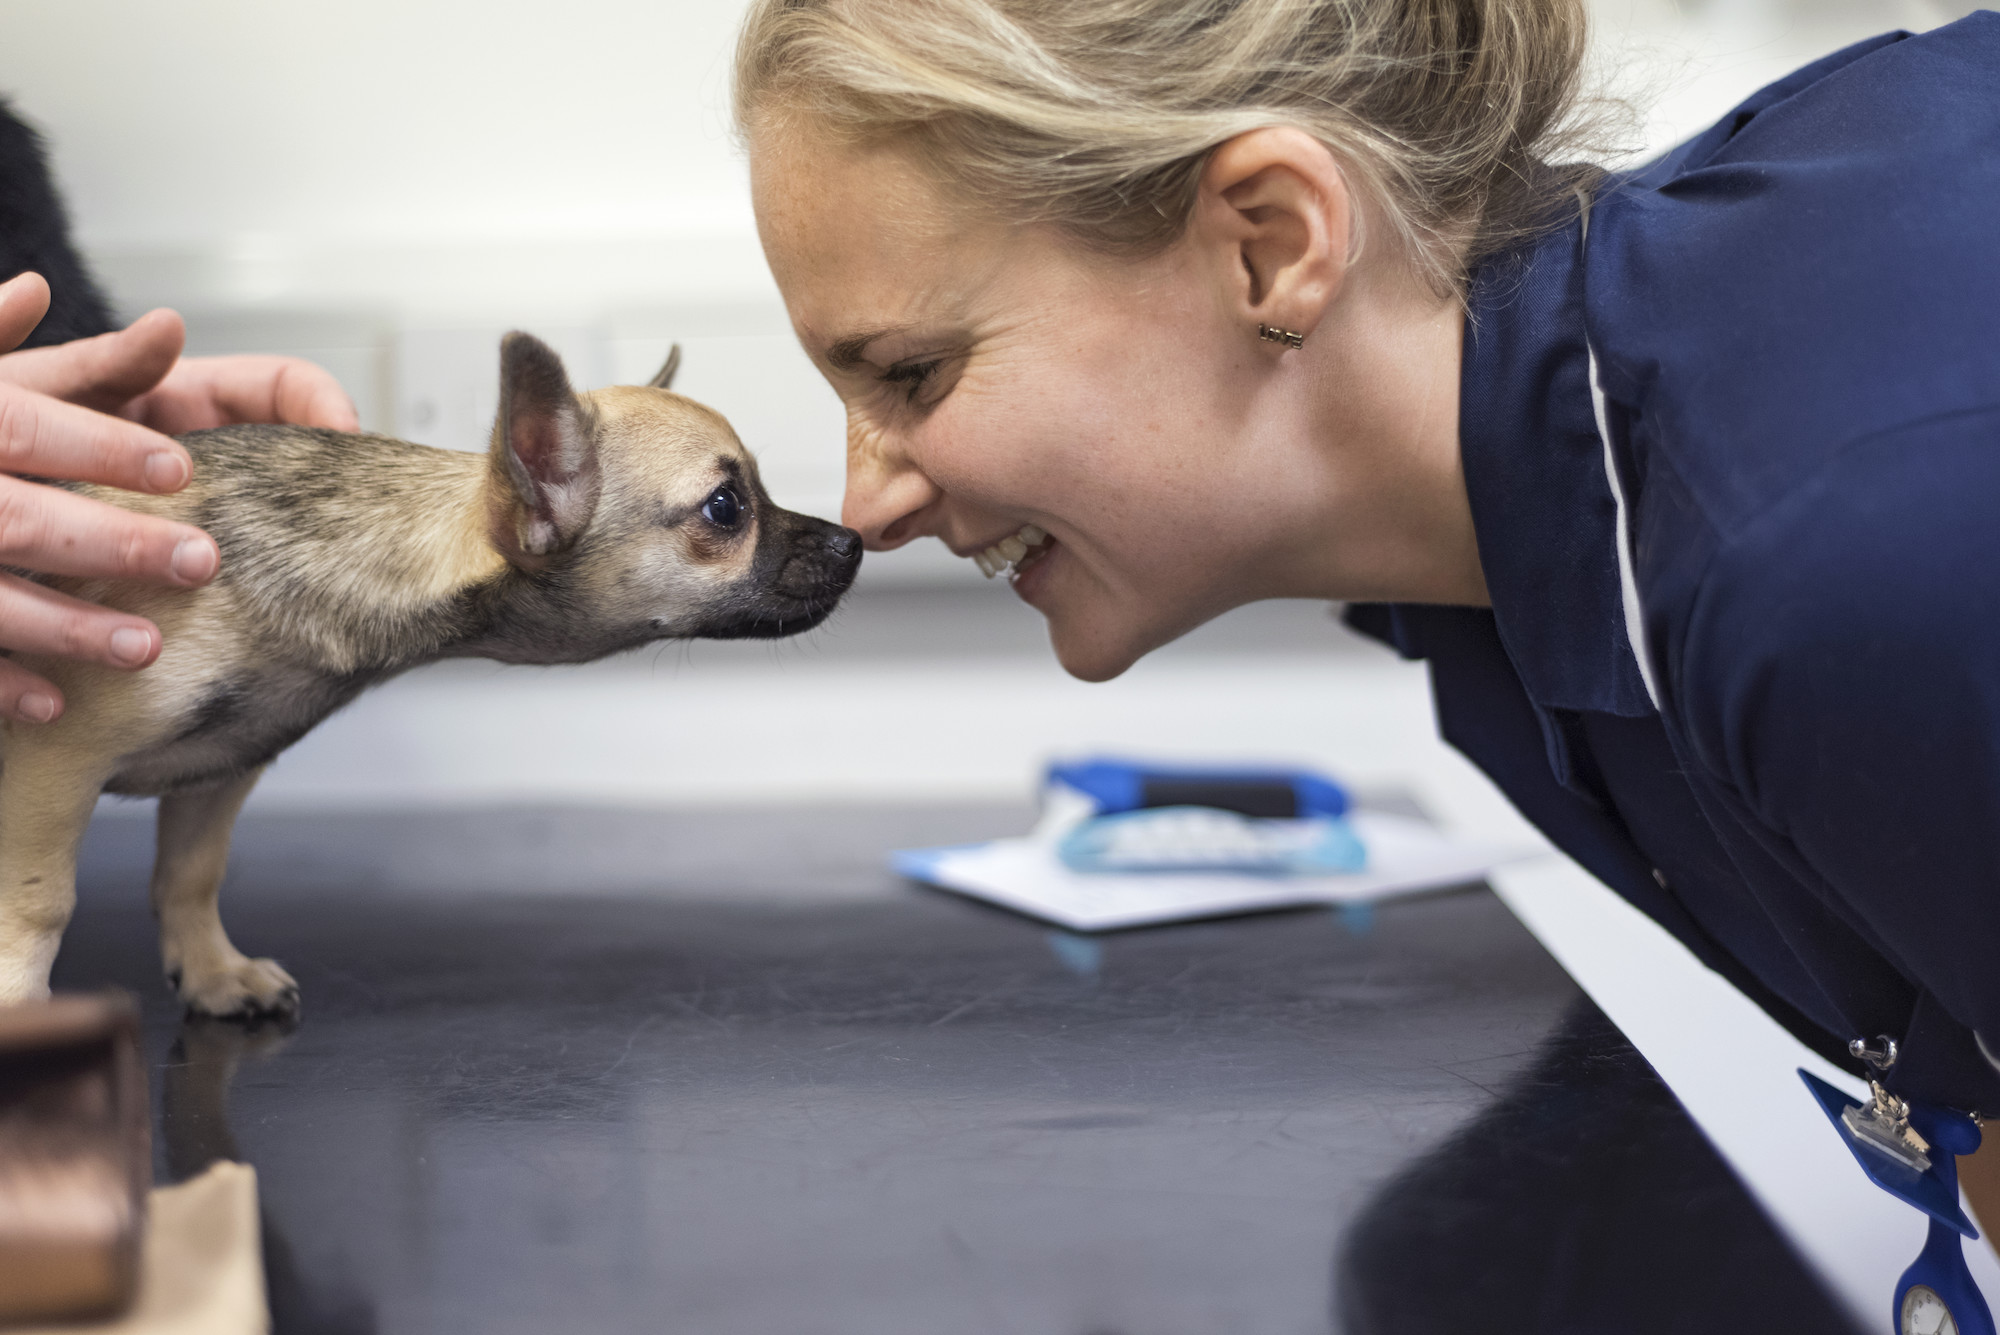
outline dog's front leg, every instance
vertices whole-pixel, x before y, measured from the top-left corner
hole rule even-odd
[[[151,888],[153,906],[160,923],[162,956],[167,976],[189,1013],[245,1019],[261,1016],[296,1014],[299,1004],[298,984],[274,960],[246,958],[229,940],[219,918],[218,897],[225,870],[234,822],[262,771],[258,770],[212,786],[164,795],[159,804],[156,859]]]
[[[4,764],[0,764],[0,1004],[36,1000],[48,996],[50,972],[75,903],[76,853],[107,776],[93,758],[84,762],[70,749],[36,743],[32,732],[16,727],[9,736]]]

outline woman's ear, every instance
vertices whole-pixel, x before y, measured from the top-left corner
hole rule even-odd
[[[1251,333],[1261,324],[1304,335],[1316,328],[1342,287],[1350,266],[1355,215],[1353,195],[1333,154],[1315,138],[1294,127],[1268,127],[1243,133],[1217,147],[1208,157],[1198,185],[1194,229],[1215,261],[1235,312]]]

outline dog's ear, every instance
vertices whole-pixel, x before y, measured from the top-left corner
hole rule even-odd
[[[657,373],[646,384],[647,388],[670,389],[681,363],[681,346],[676,343],[671,346],[665,362]]]
[[[500,399],[492,450],[501,485],[492,520],[494,544],[513,561],[530,567],[572,545],[590,521],[597,504],[601,483],[591,414],[573,391],[559,356],[541,340],[517,330],[502,339]]]

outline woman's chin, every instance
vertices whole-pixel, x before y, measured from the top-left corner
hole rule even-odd
[[[1047,554],[1031,562],[1012,582],[1016,593],[1047,619],[1052,647],[1061,666],[1071,675],[1087,682],[1104,682],[1120,676],[1160,641],[1131,619],[1130,604],[1101,587],[1065,547],[1053,545]]]
[[[1076,613],[1049,615],[1051,645],[1060,664],[1071,676],[1087,682],[1104,682],[1120,676],[1152,647],[1122,630],[1112,619],[1083,610]]]
[[[1072,676],[1088,683],[1102,683],[1116,678],[1130,668],[1140,654],[1109,652],[1098,646],[1080,650],[1066,648],[1060,640],[1055,640],[1055,651],[1060,665]]]

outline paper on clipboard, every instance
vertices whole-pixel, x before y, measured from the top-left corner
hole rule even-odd
[[[1451,835],[1418,819],[1359,809],[1348,817],[1368,850],[1369,866],[1363,871],[1333,875],[1279,876],[1197,872],[1152,874],[1075,872],[1063,865],[1045,832],[973,845],[898,851],[891,858],[892,869],[914,880],[977,898],[1083,933],[1310,905],[1362,902],[1476,881],[1501,864],[1536,854],[1534,847]]]

